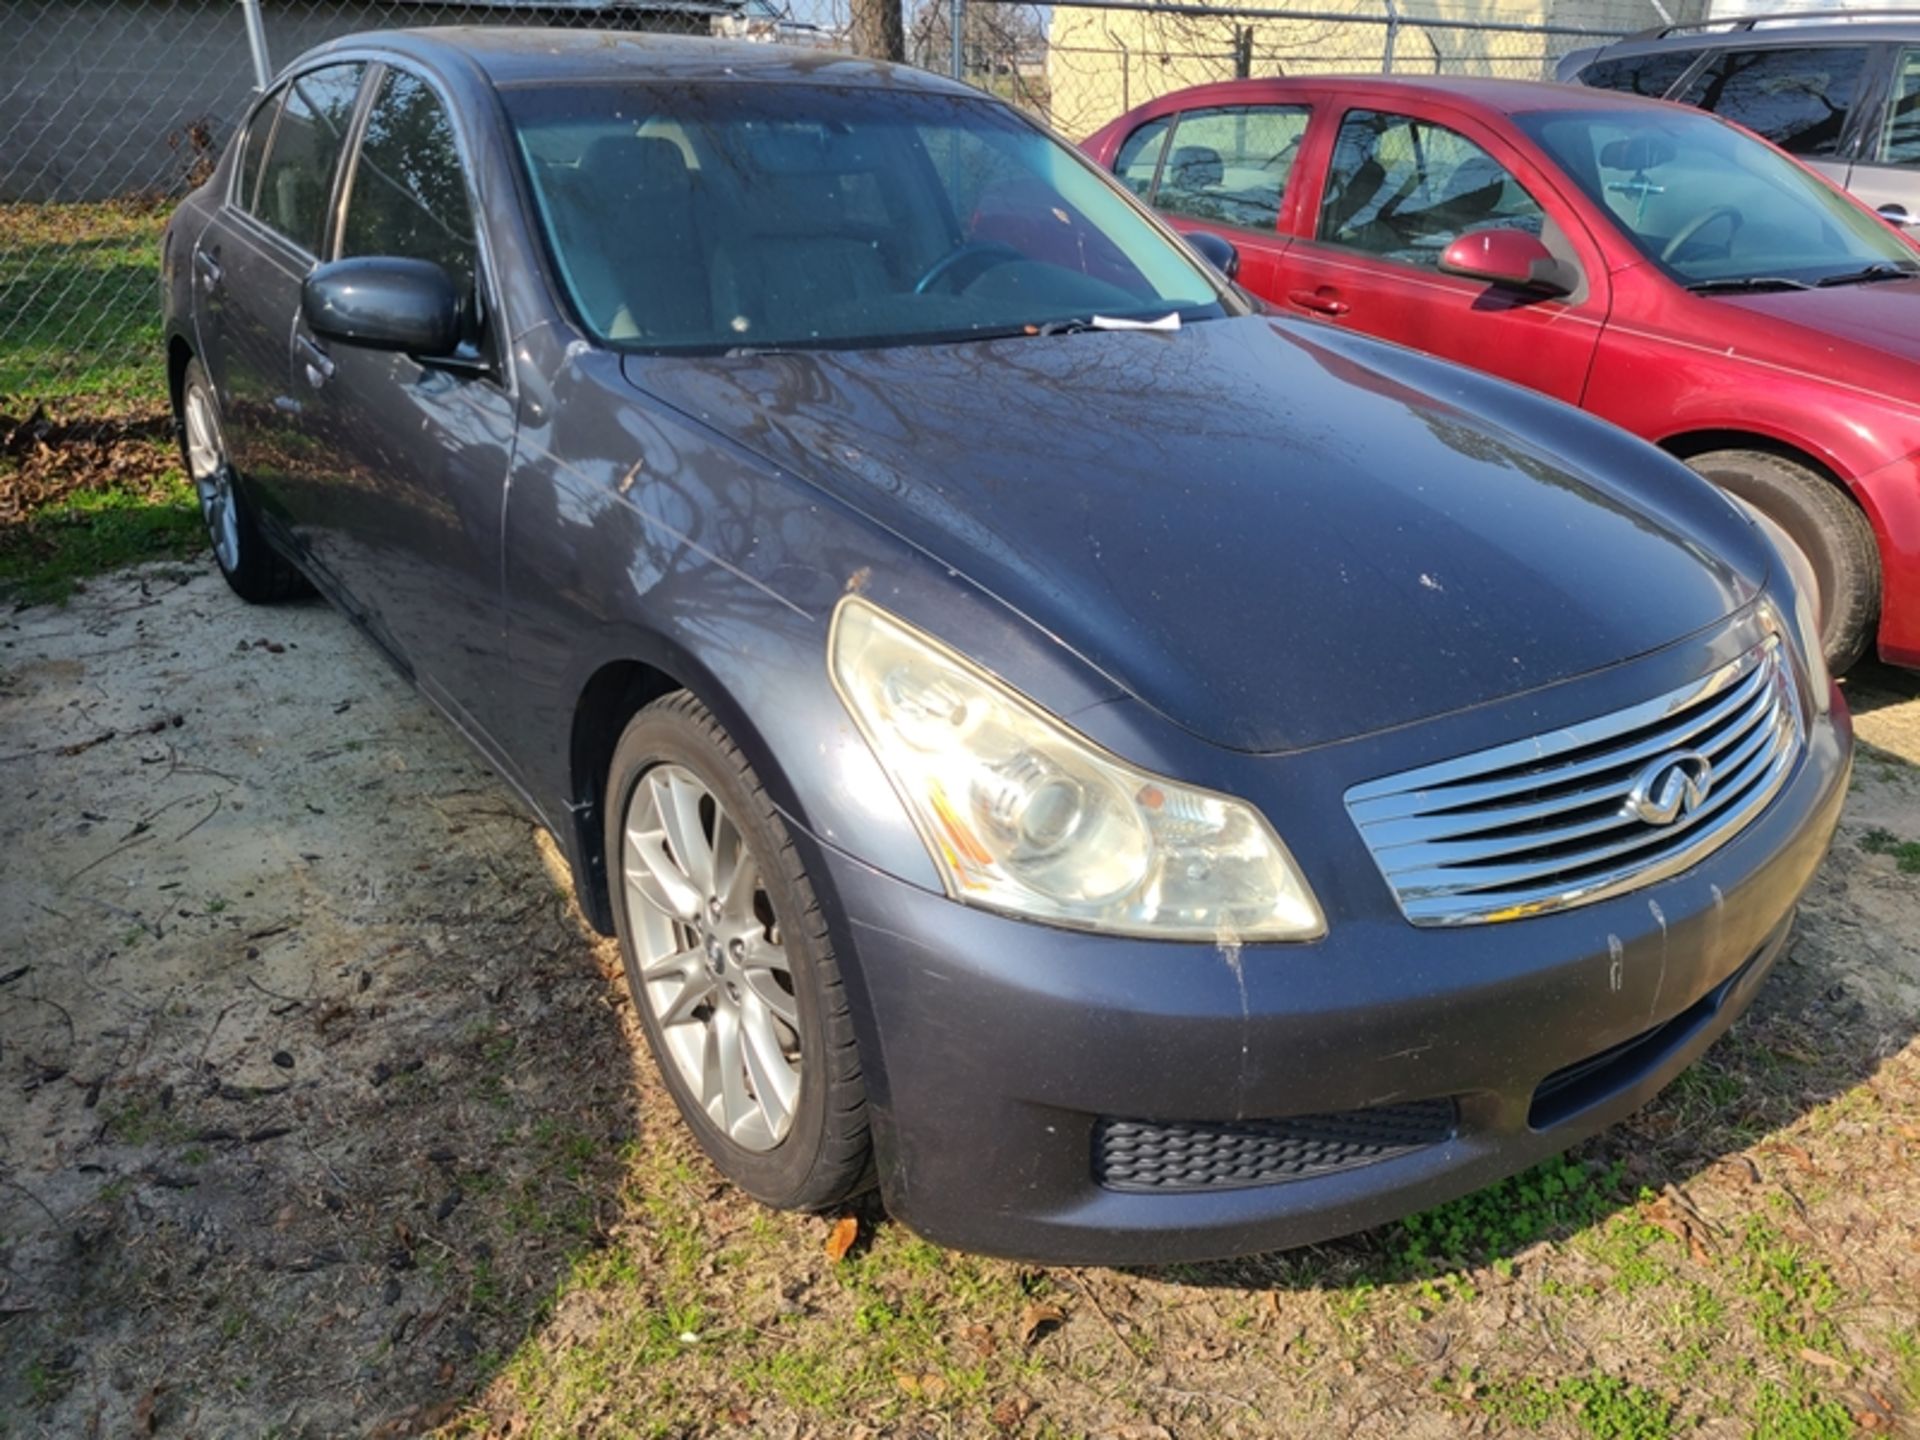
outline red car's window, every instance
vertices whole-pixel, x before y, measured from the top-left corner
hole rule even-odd
[[[1163,117],[1149,121],[1132,132],[1120,148],[1114,163],[1115,176],[1136,195],[1149,200],[1173,117]]]
[[[1319,239],[1392,260],[1432,269],[1450,242],[1471,229],[1510,228],[1541,235],[1547,223],[1545,213],[1523,186],[1483,148],[1452,129],[1410,116],[1355,110],[1343,118],[1329,170],[1319,224]]]
[[[1306,131],[1309,113],[1306,106],[1250,106],[1193,111],[1180,116],[1152,201],[1159,209],[1190,219],[1264,232],[1275,230],[1285,186]]]

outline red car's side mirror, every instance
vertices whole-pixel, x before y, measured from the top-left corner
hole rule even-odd
[[[1439,267],[1442,272],[1545,295],[1566,295],[1578,288],[1578,277],[1571,266],[1551,254],[1539,237],[1522,230],[1489,228],[1470,231],[1457,237],[1444,251]]]

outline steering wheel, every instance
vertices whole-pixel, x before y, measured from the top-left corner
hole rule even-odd
[[[914,294],[926,294],[944,280],[952,282],[946,287],[956,295],[989,269],[1027,258],[1018,250],[1003,242],[970,240],[962,243],[929,266],[914,284]],[[954,280],[964,266],[966,271],[964,280]]]
[[[1700,232],[1716,220],[1725,219],[1731,221],[1731,226],[1728,241],[1730,247],[1733,236],[1744,224],[1744,215],[1738,208],[1731,205],[1720,205],[1707,210],[1683,225],[1664,246],[1659,257],[1662,262],[1670,261]]]

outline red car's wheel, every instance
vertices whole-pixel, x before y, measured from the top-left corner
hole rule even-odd
[[[1805,466],[1765,451],[1726,450],[1697,455],[1688,462],[1694,470],[1772,519],[1806,555],[1818,583],[1817,609],[1827,664],[1834,674],[1842,673],[1865,653],[1877,625],[1881,585],[1880,560],[1872,528],[1861,509],[1832,482]]]

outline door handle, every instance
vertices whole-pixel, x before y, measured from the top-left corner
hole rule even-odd
[[[223,270],[218,261],[205,250],[196,249],[194,255],[195,265],[206,289],[212,289],[219,284],[223,276]]]
[[[1351,307],[1349,303],[1339,298],[1337,292],[1327,286],[1317,290],[1295,289],[1288,292],[1288,300],[1296,306],[1314,313],[1329,316],[1339,316],[1348,312]]]
[[[335,364],[326,353],[316,343],[304,336],[296,336],[294,343],[296,350],[305,364],[306,377],[310,386],[318,389],[335,374]]]
[[[1882,218],[1894,224],[1904,226],[1913,223],[1911,214],[1903,204],[1895,202],[1878,207],[1877,212]]]

